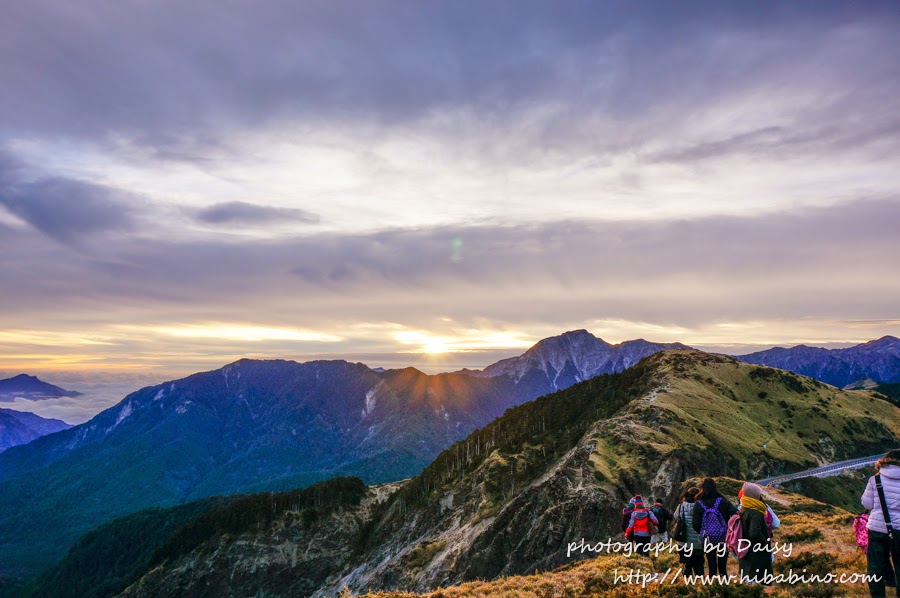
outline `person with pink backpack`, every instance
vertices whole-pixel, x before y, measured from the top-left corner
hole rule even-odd
[[[731,517],[728,523],[728,531],[726,535],[726,542],[730,551],[739,559],[741,575],[751,583],[766,583],[765,576],[773,574],[772,527],[775,517],[774,513],[762,500],[762,490],[757,484],[746,482],[739,493],[741,512]]]
[[[868,533],[867,548],[867,573],[878,578],[869,582],[870,595],[874,598],[883,598],[886,594],[886,587],[900,587],[900,450],[895,449],[887,452],[875,465],[876,474],[869,479],[861,501],[863,507],[871,510],[866,525]]]

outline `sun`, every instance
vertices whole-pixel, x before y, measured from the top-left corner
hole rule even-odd
[[[451,350],[449,346],[446,342],[434,340],[436,341],[430,341],[422,346],[422,351],[425,353],[434,355],[447,353]]]

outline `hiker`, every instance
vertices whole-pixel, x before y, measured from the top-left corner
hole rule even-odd
[[[653,512],[647,509],[642,501],[636,501],[631,516],[626,532],[626,538],[632,541],[636,544],[636,552],[646,555],[649,555],[649,544],[651,535],[655,533],[659,526],[659,522]]]
[[[673,514],[663,506],[661,498],[657,498],[650,509],[656,517],[659,522],[659,526],[658,533],[653,535],[650,540],[651,544],[656,544],[668,541],[669,537],[667,532],[669,523],[673,520]]]
[[[887,452],[875,465],[876,474],[869,478],[865,491],[861,498],[862,506],[871,510],[866,526],[868,530],[867,573],[874,576],[880,576],[880,581],[869,581],[870,595],[874,598],[882,598],[886,596],[885,586],[900,587],[900,575],[898,571],[900,564],[900,500],[900,450],[895,449]]]
[[[638,494],[631,498],[627,506],[623,508],[621,520],[621,526],[623,533],[627,531],[628,526],[631,519],[631,514],[633,511],[635,502],[643,500],[641,495]]]
[[[740,572],[754,583],[768,583],[764,582],[764,576],[773,574],[773,563],[771,545],[771,530],[767,521],[769,510],[768,506],[762,501],[762,489],[756,484],[748,482],[743,485],[740,495],[741,510],[740,515],[742,538],[750,543],[746,555],[739,558]]]
[[[737,508],[721,494],[712,478],[706,478],[702,481],[700,492],[697,496],[694,504],[692,525],[700,535],[707,561],[710,576],[717,575],[726,575],[726,569],[728,554],[725,544],[725,537],[729,518],[737,512]]]
[[[780,528],[780,520],[777,515],[767,503],[766,506],[766,513],[764,517],[766,523],[770,538],[774,538],[774,529]],[[742,487],[738,495],[738,500],[740,503],[745,489]],[[771,552],[771,561],[774,563],[775,557],[774,551]],[[739,507],[739,514],[742,508],[743,507]]]
[[[692,487],[685,491],[682,497],[682,501],[677,508],[673,516],[675,523],[673,530],[673,539],[679,542],[679,561],[683,566],[683,576],[704,575],[704,562],[703,543],[698,533],[693,526],[693,514],[695,498],[700,491],[698,488]]]

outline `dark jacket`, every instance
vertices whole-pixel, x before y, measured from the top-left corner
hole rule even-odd
[[[661,505],[655,504],[649,508],[656,516],[659,521],[660,533],[667,530],[669,524],[674,518],[673,513]]]
[[[631,515],[634,510],[633,506],[630,506],[623,508],[621,522],[622,532],[626,532],[629,525],[631,519]]]
[[[739,559],[741,573],[751,578],[757,578],[759,583],[763,583],[763,578],[767,573],[772,574],[772,552],[761,547],[770,547],[770,537],[768,528],[763,514],[756,510],[744,508],[741,513],[742,533],[743,539],[751,541],[750,550],[745,558]],[[759,550],[754,550],[757,546],[761,546]]]
[[[708,508],[712,508],[716,500],[715,496],[714,498],[702,498],[694,503],[692,522],[695,531],[700,532],[704,510],[700,505],[701,502]],[[723,516],[726,525],[731,516],[737,513],[737,508],[723,496],[718,509]]]

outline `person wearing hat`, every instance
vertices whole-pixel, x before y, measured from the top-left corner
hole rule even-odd
[[[654,532],[651,523],[654,527],[659,525],[659,521],[653,513],[646,508],[642,500],[636,500],[634,506],[626,532],[626,537],[628,537],[630,531],[636,546],[636,552],[646,555],[649,554],[649,545],[651,536]]]
[[[631,519],[631,515],[634,509],[635,502],[642,501],[642,496],[638,494],[631,498],[627,506],[623,508],[621,520],[621,528],[623,533],[627,531],[628,526]]]
[[[750,548],[745,557],[739,559],[740,572],[754,583],[765,583],[764,576],[773,574],[771,544],[771,535],[766,519],[768,507],[762,500],[762,489],[756,484],[748,482],[743,485],[740,495],[740,502],[741,506],[740,515],[743,539],[750,542]]]

